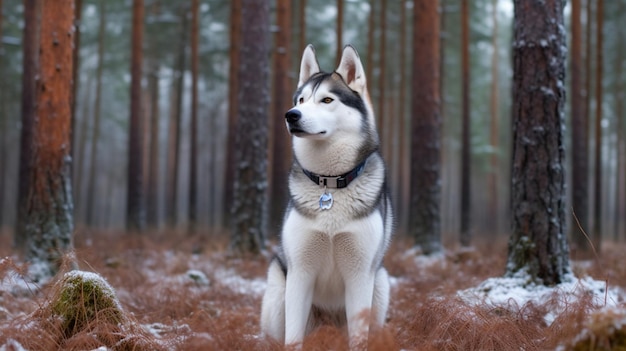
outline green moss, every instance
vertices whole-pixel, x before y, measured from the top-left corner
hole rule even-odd
[[[78,271],[73,271],[66,274],[57,284],[56,294],[50,304],[51,314],[60,319],[63,332],[66,336],[70,336],[86,328],[96,320],[100,323],[105,323],[117,325],[123,321],[123,314],[117,298],[114,291],[106,281],[100,275],[93,273]]]

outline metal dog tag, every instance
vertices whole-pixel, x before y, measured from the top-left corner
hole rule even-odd
[[[330,193],[326,191],[320,196],[319,203],[320,209],[325,210],[330,209],[332,206],[334,201],[331,193]]]

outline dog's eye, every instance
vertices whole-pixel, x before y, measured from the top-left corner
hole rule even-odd
[[[321,102],[325,104],[328,104],[332,102],[333,101],[334,101],[333,99],[329,97],[326,97],[322,99]]]
[[[298,101],[298,103],[302,104],[304,101],[303,97],[300,97]]]

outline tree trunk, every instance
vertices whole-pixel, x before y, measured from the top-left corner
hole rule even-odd
[[[198,92],[199,58],[198,48],[199,42],[199,0],[192,0],[191,15],[191,41],[190,45],[191,49],[191,65],[192,85],[191,89],[192,99],[191,112],[190,147],[190,171],[188,188],[189,192],[189,204],[188,215],[189,234],[194,234],[197,226],[197,197],[198,189],[197,185],[198,159],[197,144],[198,108]]]
[[[596,105],[595,122],[595,151],[594,202],[594,224],[592,234],[593,245],[598,253],[601,249],[603,212],[602,203],[603,199],[602,192],[602,178],[603,174],[602,169],[602,141],[603,95],[602,77],[603,71],[603,0],[598,0],[596,12],[596,66],[595,87],[596,96],[595,101]]]
[[[337,11],[336,30],[336,48],[335,65],[338,66],[340,61],[343,49],[343,26],[344,18],[343,20],[344,14],[344,0],[336,0]]]
[[[250,252],[257,253],[264,248],[266,235],[267,173],[267,113],[269,105],[269,43],[268,39],[269,21],[269,2],[265,0],[242,0],[242,27],[239,81],[247,83],[241,85],[238,97],[239,112],[236,139],[237,143],[234,184],[233,205],[231,212],[232,223],[230,248],[236,252]]]
[[[133,0],[132,44],[131,61],[130,119],[129,138],[128,182],[127,201],[127,229],[131,231],[142,231],[145,223],[145,208],[143,200],[143,188],[142,184],[143,176],[142,147],[143,143],[142,120],[142,91],[141,82],[142,78],[143,42],[143,32],[144,4],[143,0]]]
[[[543,2],[531,2],[524,0],[514,0],[513,85],[513,139],[512,190],[511,198],[513,220],[507,267],[507,276],[520,271],[526,271],[536,283],[550,285],[561,283],[569,271],[568,245],[565,230],[565,198],[563,114],[565,95],[563,82],[565,75],[565,34],[563,30],[563,0],[547,0]]]
[[[74,44],[73,61],[74,61],[72,78],[73,80],[73,89],[72,96],[73,96],[71,108],[72,118],[71,124],[72,128],[71,145],[72,159],[76,160],[76,154],[74,130],[76,130],[77,124],[77,120],[76,109],[78,97],[78,88],[80,84],[79,72],[80,46],[81,30],[82,4],[83,0],[75,0],[74,17],[74,26],[75,30],[74,37]],[[77,183],[73,182],[73,187],[75,187]]]
[[[492,41],[493,50],[491,64],[492,79],[490,97],[490,113],[491,117],[490,130],[490,141],[491,149],[490,165],[491,169],[489,175],[490,194],[489,195],[489,216],[494,219],[490,224],[490,235],[495,236],[500,230],[500,222],[498,219],[504,214],[499,211],[499,180],[498,175],[500,171],[499,158],[499,53],[498,36],[499,32],[498,27],[498,0],[493,0],[492,4],[493,8],[492,17],[493,22]]]
[[[173,100],[170,107],[168,150],[167,183],[167,220],[170,228],[175,228],[178,221],[178,184],[180,165],[180,161],[179,154],[181,142],[182,107],[183,101],[185,61],[186,56],[185,53],[187,29],[188,24],[187,17],[187,10],[184,5],[181,5],[181,36],[178,49],[178,54],[173,82],[172,86],[173,90]]]
[[[147,202],[147,222],[148,226],[154,229],[158,229],[159,225],[159,185],[160,173],[159,160],[160,110],[159,106],[160,94],[160,86],[159,82],[160,76],[160,68],[159,49],[156,38],[150,42],[150,63],[148,83],[148,87],[150,99],[150,134],[149,163],[148,182],[146,198]],[[153,16],[158,17],[160,13],[160,4],[158,1],[151,4],[151,12]]]
[[[406,48],[407,44],[406,39],[406,12],[405,1],[403,0],[400,6],[400,31],[399,60],[399,105],[398,112],[400,128],[399,135],[399,167],[395,181],[400,189],[398,193],[398,205],[394,206],[398,217],[397,221],[398,229],[402,233],[406,232],[407,224],[406,217],[408,205],[408,197],[405,190],[408,183],[408,178],[406,170],[410,161],[408,160],[407,131],[406,97],[407,84],[406,73]]]
[[[229,72],[229,91],[228,122],[228,132],[224,181],[223,201],[224,209],[224,223],[226,227],[231,226],[231,215],[230,211],[233,205],[233,198],[235,163],[236,135],[238,120],[238,108],[239,78],[238,74],[240,66],[241,36],[241,12],[242,0],[231,0],[230,27]]]
[[[6,152],[7,144],[6,142],[8,133],[6,132],[7,127],[6,118],[7,114],[5,110],[5,84],[3,80],[0,84],[0,165],[6,165]],[[0,171],[0,233],[3,229],[4,223],[4,197],[6,169],[8,167],[3,167]],[[2,43],[3,33],[2,29],[3,27],[3,1],[0,0],[0,76],[4,76],[4,70],[5,64],[3,59],[4,55],[3,41]]]
[[[369,85],[372,86],[373,80],[374,53],[375,47],[374,37],[375,29],[375,8],[376,0],[369,0],[369,4],[368,27],[368,34],[367,50],[365,68],[366,72],[366,76],[369,81]]]
[[[381,0],[380,19],[380,35],[379,60],[378,65],[379,69],[378,88],[379,92],[376,113],[376,121],[379,134],[382,137],[381,144],[384,148],[383,153],[388,160],[388,150],[389,140],[385,140],[385,136],[387,133],[388,125],[383,123],[383,119],[386,103],[386,98],[385,94],[386,90],[385,86],[386,82],[386,34],[387,0]]]
[[[86,81],[86,90],[82,99],[83,103],[81,128],[78,137],[78,151],[76,151],[77,159],[73,159],[76,164],[73,171],[73,176],[76,177],[74,190],[75,214],[75,219],[77,223],[86,222],[86,214],[84,196],[83,182],[84,176],[84,166],[86,158],[87,148],[86,146],[88,134],[90,115],[89,111],[93,84],[93,77],[91,74]]]
[[[623,75],[624,55],[624,35],[622,30],[618,34],[618,43],[623,43],[618,46],[615,64],[615,73],[617,80],[614,93],[615,113],[617,120],[617,134],[618,156],[617,169],[616,214],[616,220],[615,241],[620,240],[620,233],[624,233],[626,228],[620,228],[624,223],[624,215],[626,212],[626,132],[625,132],[623,99],[624,93],[624,79]],[[619,11],[623,19],[624,10],[626,6],[620,2]]]
[[[89,175],[87,179],[88,183],[87,200],[87,225],[94,226],[95,222],[96,200],[100,197],[96,196],[98,179],[102,179],[97,171],[98,165],[98,145],[100,137],[100,122],[101,112],[102,90],[103,59],[104,57],[104,42],[106,18],[106,9],[105,0],[100,0],[100,17],[98,43],[98,53],[96,73],[96,93],[94,109],[94,120],[91,147]]]
[[[18,198],[18,212],[14,240],[14,244],[18,250],[26,250],[26,239],[25,234],[27,221],[25,217],[28,211],[27,197],[29,196],[33,147],[33,137],[36,101],[36,78],[39,67],[39,34],[42,0],[24,0],[23,58],[21,113],[21,130],[19,175]]]
[[[31,279],[41,282],[53,276],[60,267],[63,255],[72,249],[73,209],[71,186],[71,160],[70,156],[73,47],[74,17],[73,0],[59,0],[54,2],[44,1],[41,8],[41,30],[39,39],[39,52],[40,68],[37,75],[36,92],[35,118],[27,127],[31,128],[31,155],[28,166],[29,170],[27,181],[28,190],[25,202],[24,223],[22,235],[27,239],[27,260],[32,264],[29,268]]]
[[[440,105],[439,86],[440,82],[439,71],[439,15],[438,1],[428,0],[417,0],[414,5],[414,17],[413,48],[420,48],[413,51],[412,110],[412,121],[410,207],[411,212],[409,226],[412,236],[425,254],[441,252],[441,246],[440,198],[441,194],[440,175],[440,128],[441,124],[439,110]]]
[[[588,220],[588,147],[587,123],[584,114],[584,93],[581,81],[582,75],[582,58],[581,5],[581,0],[572,0],[571,30],[572,34],[571,43],[571,90],[570,94],[572,126],[572,193],[573,217],[571,232],[574,250],[584,253],[590,252],[590,245],[582,230],[587,230]]]
[[[461,197],[460,230],[460,242],[462,246],[469,246],[471,242],[470,214],[471,210],[471,190],[470,186],[471,172],[470,164],[471,166],[470,119],[470,58],[469,37],[470,33],[469,18],[469,0],[462,0],[461,9],[461,30],[462,38],[461,42],[462,50],[462,133],[461,160]]]
[[[307,0],[300,0],[299,15],[298,13],[299,22],[298,20],[299,26],[299,45],[298,55],[300,55],[308,44],[306,40],[306,8]]]
[[[272,161],[271,165],[270,204],[270,228],[276,228],[280,226],[289,195],[288,190],[288,174],[292,159],[289,134],[285,127],[284,114],[292,105],[292,89],[290,76],[291,68],[290,55],[291,51],[291,0],[279,0],[277,4],[277,30],[275,36],[274,68],[273,73],[274,77],[273,92],[273,113],[270,117],[270,126],[273,130],[272,134],[273,138],[270,158]]]

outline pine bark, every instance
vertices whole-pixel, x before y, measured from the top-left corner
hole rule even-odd
[[[571,56],[571,90],[570,94],[572,135],[572,198],[573,216],[571,234],[574,250],[584,253],[590,252],[590,245],[583,231],[588,229],[588,166],[588,126],[584,113],[584,94],[582,80],[582,41],[581,18],[581,0],[572,0],[571,31],[572,35],[570,52]]]
[[[133,0],[132,40],[131,57],[130,119],[129,138],[128,178],[127,205],[127,229],[134,232],[143,231],[145,223],[145,206],[143,200],[143,172],[142,149],[143,143],[142,88],[141,84],[142,78],[143,46],[143,36],[144,4],[143,0]]]
[[[420,48],[413,51],[412,109],[412,116],[410,208],[411,213],[409,221],[409,227],[410,233],[425,254],[441,252],[441,233],[440,210],[441,191],[440,178],[441,167],[440,154],[440,131],[441,127],[439,86],[440,82],[439,71],[439,15],[438,1],[428,0],[417,0],[414,4],[414,15],[413,48]]]
[[[71,184],[71,113],[73,62],[74,4],[73,0],[59,0],[54,2],[44,1],[41,8],[41,24],[39,42],[39,67],[36,84],[36,102],[33,122],[27,127],[31,128],[31,153],[28,166],[29,170],[27,179],[28,189],[25,201],[24,223],[22,235],[27,239],[27,260],[31,262],[30,275],[36,281],[42,281],[54,275],[60,267],[64,254],[72,249],[73,211]]]
[[[258,253],[264,248],[266,235],[267,177],[267,114],[269,106],[269,42],[268,38],[269,22],[269,3],[265,0],[242,0],[242,27],[239,81],[246,84],[240,84],[238,99],[239,111],[236,138],[237,143],[234,184],[233,205],[231,213],[232,222],[230,247],[235,252],[243,253],[247,252]]]
[[[507,276],[520,271],[526,271],[537,284],[551,285],[561,283],[569,271],[568,245],[565,231],[565,196],[563,114],[565,98],[564,80],[565,76],[565,36],[563,14],[564,1],[560,0],[548,0],[542,2],[514,0],[513,90],[513,151],[511,204],[513,221],[508,253]]]

